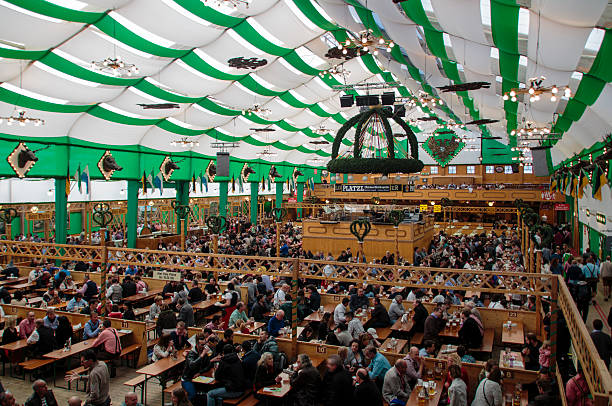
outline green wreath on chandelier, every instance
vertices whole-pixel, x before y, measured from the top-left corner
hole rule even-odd
[[[374,173],[378,174],[401,173],[411,173],[420,172],[424,165],[418,158],[418,142],[409,125],[402,119],[394,115],[390,109],[377,107],[364,111],[349,119],[340,129],[335,138],[332,149],[332,158],[327,165],[328,171],[332,173],[348,173],[359,174]],[[380,120],[387,145],[387,157],[373,158],[362,158],[365,135],[369,133],[368,126],[373,119]],[[407,138],[411,157],[401,158],[395,158],[395,139],[388,119],[393,119],[404,131]],[[338,157],[340,146],[345,134],[356,125],[353,157],[342,158]]]

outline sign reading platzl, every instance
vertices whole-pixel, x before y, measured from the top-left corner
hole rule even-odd
[[[153,278],[171,281],[180,281],[181,277],[181,273],[180,272],[158,271],[153,271]]]
[[[555,200],[555,192],[546,191],[542,191],[541,194],[541,199],[544,200]]]
[[[397,185],[389,184],[385,185],[365,184],[335,184],[335,192],[372,192],[376,193],[385,192],[397,192],[401,190],[401,185]]]
[[[554,210],[557,211],[569,211],[570,209],[570,205],[566,203],[556,203],[554,206]]]

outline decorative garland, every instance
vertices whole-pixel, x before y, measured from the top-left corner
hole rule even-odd
[[[418,143],[416,137],[408,124],[399,117],[394,116],[391,110],[383,108],[372,108],[350,118],[340,129],[336,135],[332,148],[332,158],[327,165],[328,171],[332,173],[353,173],[357,174],[376,173],[386,174],[393,173],[413,173],[420,172],[424,166],[418,158]],[[362,130],[364,125],[373,114],[378,114],[381,119],[387,141],[387,158],[361,158],[362,146]],[[395,139],[389,121],[390,117],[405,131],[410,149],[410,158],[395,158]],[[357,125],[354,145],[353,158],[338,158],[339,150],[342,141],[348,130]]]

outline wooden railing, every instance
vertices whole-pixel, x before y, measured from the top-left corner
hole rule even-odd
[[[296,279],[322,280],[355,283],[364,283],[418,288],[422,287],[506,294],[515,293],[523,295],[548,296],[552,302],[552,312],[558,307],[565,318],[572,341],[596,406],[608,405],[608,401],[612,395],[612,379],[603,362],[598,356],[594,344],[563,279],[557,275],[533,273],[499,272],[442,268],[408,267],[389,265],[377,265],[291,258],[263,257],[146,250],[90,246],[63,245],[0,240],[0,257],[5,264],[10,257],[16,261],[45,258],[49,260],[80,261],[106,263],[126,266],[131,265],[143,268],[213,272],[219,274],[263,274],[290,278],[297,290]],[[551,322],[551,337],[556,337],[556,315]],[[297,349],[296,338],[292,344]],[[298,305],[294,298],[294,309]]]

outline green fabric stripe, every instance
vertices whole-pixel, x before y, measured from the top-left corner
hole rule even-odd
[[[563,133],[569,130],[573,121],[577,121],[582,117],[587,106],[593,105],[600,96],[605,84],[612,81],[612,74],[609,66],[612,61],[612,34],[610,29],[606,29],[605,35],[597,55],[589,72],[583,75],[578,88],[575,94],[568,102],[564,111],[558,118],[552,131]],[[551,142],[555,145],[558,140],[555,140]]]
[[[306,1],[302,0],[293,0],[293,2],[301,12],[309,18],[312,23],[313,23],[323,30],[331,31],[339,28],[336,25],[326,20],[318,11],[310,0]]]
[[[179,58],[191,52],[191,50],[182,50],[164,47],[153,43],[137,35],[123,26],[108,15],[106,15],[94,24],[95,26],[108,35],[118,40],[127,45],[144,52],[160,57],[175,58]]]
[[[25,108],[29,108],[43,111],[63,113],[82,113],[93,107],[93,105],[64,105],[43,101],[13,92],[5,88],[0,88],[0,101]]]
[[[42,0],[6,0],[10,3],[33,12],[65,21],[77,22],[87,24],[91,24],[103,17],[105,13],[84,12],[67,8]]]

